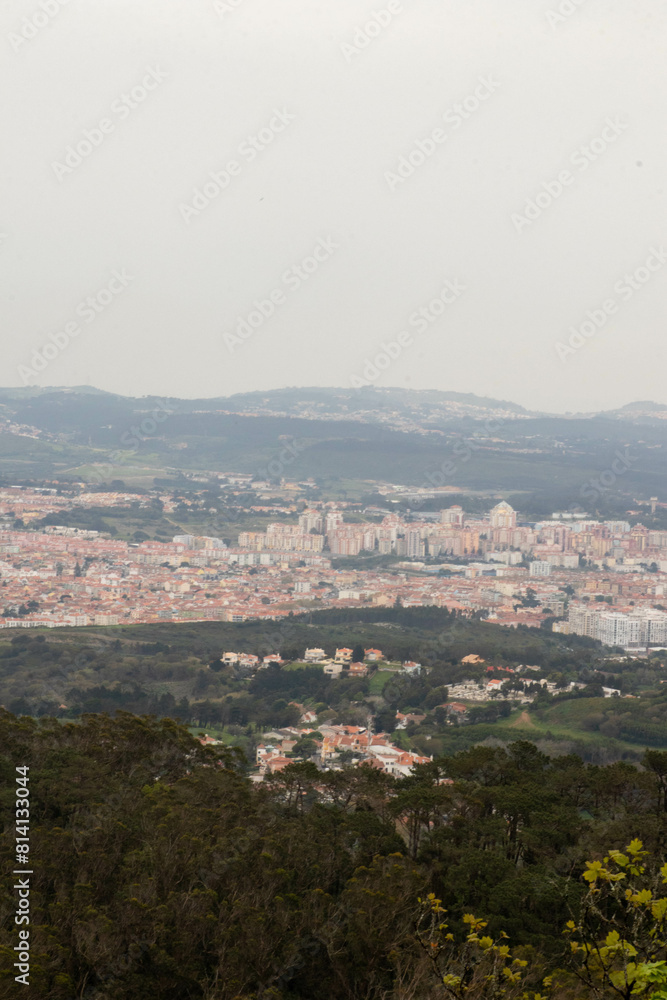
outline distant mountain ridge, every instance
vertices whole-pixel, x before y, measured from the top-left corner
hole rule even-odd
[[[620,513],[624,513],[633,495],[655,496],[667,493],[667,407],[644,401],[601,414],[541,415],[510,402],[464,393],[370,387],[360,389],[294,388],[246,393],[210,399],[181,399],[152,396],[131,398],[85,387],[0,390],[0,482],[62,480],[94,482],[181,483],[189,476],[211,477],[232,472],[249,473],[261,480],[282,462],[286,478],[301,480],[403,484],[413,486],[446,486],[451,489],[543,492],[545,514],[581,502],[582,494],[605,497],[608,486],[597,478],[624,461],[622,476],[613,472],[613,490],[629,494]]]
[[[565,420],[600,417],[628,419],[659,418],[667,414],[667,405],[649,401],[635,401],[610,410],[559,414],[528,409],[511,401],[462,392],[371,386],[359,389],[330,387],[293,387],[237,393],[228,396],[187,398],[149,395],[140,397],[127,396],[84,385],[71,387],[39,387],[35,386],[0,388],[0,406],[48,396],[90,396],[133,404],[139,409],[161,403],[175,404],[180,412],[208,411],[285,416],[307,416],[311,419],[373,419],[372,415],[400,411],[404,417],[411,415],[425,419],[427,411],[442,418],[449,413],[455,417],[468,416],[479,419],[495,413],[503,413],[506,418],[547,418]]]

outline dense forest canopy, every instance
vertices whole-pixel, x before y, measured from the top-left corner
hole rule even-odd
[[[1,997],[47,1000],[151,998],[181,1000],[405,1000],[448,996],[432,960],[431,945],[448,970],[459,968],[469,929],[464,915],[474,913],[494,941],[506,932],[515,958],[528,962],[523,982],[537,991],[544,977],[555,972],[558,997],[589,996],[574,974],[585,959],[574,957],[563,930],[582,919],[588,863],[639,838],[652,858],[663,859],[667,833],[667,753],[647,751],[641,767],[623,761],[607,766],[586,765],[576,754],[549,759],[527,740],[499,748],[479,746],[416,768],[412,776],[398,780],[367,766],[322,773],[310,762],[295,763],[259,786],[249,780],[242,754],[223,747],[206,747],[173,720],[131,716],[86,715],[75,723],[0,714],[0,767],[2,775]],[[31,851],[31,985],[18,992],[11,970],[16,939],[13,875],[15,767],[30,767]],[[451,954],[425,939],[424,906],[430,894],[442,901],[457,951]],[[623,996],[601,981],[599,996]]]

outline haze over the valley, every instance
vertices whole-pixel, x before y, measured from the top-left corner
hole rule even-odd
[[[665,284],[664,224],[665,116],[665,8],[655,0],[633,5],[617,0],[564,5],[547,0],[448,0],[354,2],[161,0],[158,11],[146,0],[47,5],[54,15],[7,0],[0,16],[5,45],[0,84],[12,96],[3,109],[2,169],[10,184],[0,199],[3,384],[92,385],[121,394],[208,397],[288,385],[371,385],[472,392],[551,412],[605,410],[639,399],[667,403],[662,367]]]

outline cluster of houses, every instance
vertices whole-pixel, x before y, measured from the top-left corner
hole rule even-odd
[[[325,675],[333,678],[344,677],[366,677],[369,673],[369,665],[384,663],[384,655],[381,650],[373,648],[365,649],[363,661],[353,661],[353,650],[345,647],[337,648],[333,657],[328,657],[321,647],[306,648],[303,658],[304,663],[321,667]],[[278,653],[268,655],[261,657],[252,654],[228,651],[223,653],[220,659],[223,664],[238,667],[251,672],[266,668],[273,664],[283,665],[284,661]],[[408,674],[419,674],[422,669],[422,665],[413,661],[404,661],[399,671]]]
[[[353,650],[345,647],[336,649],[334,657],[329,659],[321,647],[307,648],[304,654],[304,662],[322,667],[324,674],[331,677],[340,677],[344,670],[348,676],[354,676],[363,677],[367,676],[369,671],[365,661],[368,660],[374,662],[383,657],[381,651],[369,649],[364,651],[364,661],[352,661]]]
[[[538,687],[552,695],[564,690],[584,689],[587,685],[581,682],[571,681],[563,688],[544,678],[530,677],[526,672],[539,672],[543,669],[538,666],[521,664],[515,668],[505,667],[487,667],[487,672],[502,672],[509,676],[503,679],[496,678],[477,681],[469,679],[448,687],[449,698],[460,698],[470,702],[486,702],[499,697],[524,704],[534,702]],[[602,687],[603,696],[607,698],[622,695],[618,688]],[[514,677],[519,683],[511,689],[504,687],[506,680]],[[464,718],[468,707],[462,704],[459,706],[460,716]],[[446,708],[450,710],[459,703],[448,700]],[[462,662],[471,661],[469,656]]]
[[[340,768],[341,755],[346,751],[354,755],[354,763],[373,767],[386,773],[401,777],[408,776],[415,765],[429,762],[432,758],[418,755],[395,746],[388,735],[383,733],[374,734],[371,730],[363,727],[339,725],[320,725],[316,731],[321,736],[313,739],[315,750],[313,756],[324,770]],[[287,756],[299,740],[309,736],[314,730],[305,728],[276,730],[265,733],[262,742],[256,747],[256,762],[257,772],[253,779],[260,782],[266,776],[280,771],[295,761]]]
[[[358,677],[366,677],[370,671],[365,663],[376,663],[382,661],[384,657],[381,650],[370,648],[364,650],[364,661],[353,661],[353,650],[345,647],[337,648],[333,658],[327,658],[323,649],[315,647],[306,649],[304,656],[304,662],[321,666],[325,675],[332,677],[339,677],[345,672],[345,676]]]
[[[229,651],[222,654],[220,661],[226,666],[236,666],[253,673],[257,670],[267,668],[273,664],[283,665],[284,661],[279,654],[271,654],[261,657],[253,654]]]
[[[416,764],[426,763],[431,759],[396,746],[387,733],[375,733],[369,728],[351,725],[318,724],[316,712],[296,702],[290,702],[300,710],[300,727],[266,731],[256,749],[256,770],[252,780],[259,781],[283,769],[300,758],[291,755],[295,745],[306,738],[313,742],[306,755],[323,770],[339,769],[346,762],[357,766],[367,765],[399,777],[408,776]],[[486,673],[505,673],[506,677],[475,680],[467,679],[448,687],[448,700],[433,710],[441,713],[440,723],[455,725],[467,722],[471,702],[487,702],[498,697],[522,703],[533,702],[537,686],[554,694],[558,690],[552,682],[530,675],[541,672],[541,666],[521,665],[513,668],[486,665]],[[320,647],[305,650],[304,662],[321,666],[328,676],[364,676],[369,672],[366,663],[383,663],[383,652],[377,649],[364,649],[364,662],[352,662],[353,650],[344,647],[336,649],[334,657],[329,659]],[[284,662],[278,654],[261,657],[250,654],[227,652],[221,658],[223,663],[241,665],[253,671]],[[396,730],[404,730],[411,726],[419,726],[428,716],[420,710],[412,712],[396,712]],[[484,664],[484,659],[475,653],[462,658],[463,663],[472,667]],[[398,672],[419,673],[422,668],[420,664],[406,660]],[[604,697],[620,696],[620,692],[611,688],[603,688]],[[510,690],[503,686],[508,678],[521,682]],[[220,742],[206,735],[200,742],[207,744]],[[586,685],[572,681],[567,688],[581,688]]]

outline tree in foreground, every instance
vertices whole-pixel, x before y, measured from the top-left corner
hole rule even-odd
[[[667,964],[665,960],[667,944],[667,864],[661,865],[645,851],[641,840],[633,839],[624,852],[612,850],[600,861],[589,862],[583,877],[589,884],[589,890],[583,901],[579,920],[567,922],[566,933],[569,937],[573,956],[577,961],[575,972],[589,997],[627,999],[637,996],[660,1000],[667,1000]]]
[[[543,977],[540,984],[545,993],[529,989],[528,984],[541,977],[535,965],[531,970],[528,960],[513,955],[507,942],[508,936],[502,931],[497,940],[483,932],[488,924],[471,914],[463,915],[463,922],[467,930],[463,941],[457,940],[445,920],[446,911],[433,893],[419,900],[422,910],[417,930],[417,937],[430,961],[435,980],[443,986],[442,996],[452,1000],[546,1000],[551,991],[552,981],[551,977]]]
[[[416,935],[429,959],[436,982],[442,987],[442,996],[452,1000],[541,1000],[565,997],[578,1000],[667,1000],[667,866],[644,850],[642,841],[634,838],[624,851],[612,850],[601,860],[588,861],[583,876],[589,887],[581,903],[578,918],[567,922],[564,932],[569,939],[572,959],[569,970],[559,970],[547,977],[539,960],[531,962],[511,952],[505,932],[496,939],[484,933],[487,923],[468,913],[462,917],[467,933],[457,939],[445,920],[446,911],[433,893],[418,902],[422,905]]]

